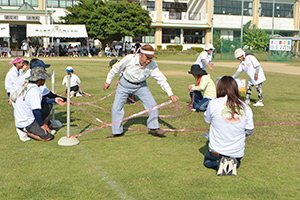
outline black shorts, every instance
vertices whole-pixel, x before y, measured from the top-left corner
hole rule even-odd
[[[79,91],[79,86],[77,84],[76,86],[70,87],[70,91],[75,91],[75,92]],[[66,88],[66,92],[67,94],[67,90]]]
[[[51,138],[55,137],[50,133],[46,134],[45,132],[40,126],[36,120],[34,122],[25,128],[20,130],[31,133],[41,138],[42,139],[46,140],[50,138]]]

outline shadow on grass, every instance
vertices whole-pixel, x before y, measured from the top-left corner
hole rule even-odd
[[[65,111],[60,111],[62,112],[55,113],[55,119],[60,121],[62,123],[67,123],[67,112]],[[72,118],[72,113],[73,115],[74,111],[70,111],[70,122],[72,122],[76,120],[80,120],[82,119]],[[52,114],[51,115],[52,117]]]
[[[132,119],[127,120],[123,126],[128,128],[133,125],[136,124],[141,124],[147,127],[147,121],[148,117],[136,117]],[[159,124],[161,124],[168,127],[170,129],[175,129],[175,127],[174,127],[170,124],[160,118],[158,120]],[[149,129],[148,134],[150,134],[157,137],[167,137],[165,136],[161,136],[153,135],[150,131]],[[129,129],[124,129],[124,135],[128,130]]]
[[[205,156],[205,152],[206,153],[208,149],[208,145],[209,141],[207,140],[205,144],[205,145],[200,148],[199,147],[199,151],[202,155],[203,153],[203,156]]]

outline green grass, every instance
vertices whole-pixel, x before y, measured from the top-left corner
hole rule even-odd
[[[12,107],[7,104],[7,97],[4,87],[4,81],[5,75],[9,68],[8,59],[1,59],[0,77],[1,97],[0,105],[1,111],[0,122],[2,126],[0,137],[0,148],[1,152],[0,167],[0,199],[150,199],[188,199],[299,199],[300,194],[299,177],[299,161],[300,157],[299,146],[299,125],[276,125],[256,126],[253,135],[247,138],[245,155],[239,168],[237,177],[217,177],[216,172],[203,166],[204,155],[207,150],[207,141],[202,135],[208,131],[204,130],[185,132],[168,132],[164,138],[151,136],[147,131],[126,131],[125,136],[121,138],[107,139],[106,136],[112,132],[110,126],[78,137],[80,145],[69,147],[58,146],[57,142],[61,137],[66,136],[66,106],[55,106],[56,119],[60,120],[65,126],[58,130],[55,139],[49,142],[40,142],[32,140],[28,142],[21,142],[15,131]],[[299,92],[300,87],[299,76],[265,72],[267,80],[263,85],[263,91],[265,107],[258,108],[251,106],[254,114],[254,123],[289,122],[300,122]],[[44,59],[45,63],[52,64],[48,71],[55,70],[56,77],[55,89],[59,94],[63,94],[64,88],[61,84],[67,66],[72,65],[76,73],[81,79],[83,90],[93,95],[93,98],[83,97],[76,97],[71,100],[89,102],[94,101],[113,92],[116,87],[113,83],[110,89],[104,93],[102,87],[109,69],[107,60],[102,59],[92,59],[61,58],[57,59]],[[172,60],[168,63],[160,63],[159,67],[167,77],[173,91],[180,99],[179,106],[185,106],[189,100],[187,86],[193,82],[193,77],[187,74],[190,69],[190,64],[175,64],[171,61],[185,61],[194,62],[195,56],[183,59],[177,55],[172,57],[168,56],[159,56],[159,60]],[[203,113],[193,113],[177,118],[160,118],[161,128],[173,128],[178,129],[201,128],[206,129],[210,126],[203,121]],[[71,135],[102,125],[74,106],[71,106]],[[148,78],[148,84],[158,104],[164,102],[169,99],[152,78]],[[109,112],[83,105],[81,106],[89,112],[105,122],[111,122],[111,116]],[[236,69],[219,67],[216,59],[214,70],[210,73],[214,81],[218,77],[225,75],[233,75]],[[125,122],[125,126],[132,128],[146,129],[146,117],[138,117]],[[95,104],[111,110],[113,96]],[[136,113],[143,110],[135,105],[125,105],[125,112]],[[170,115],[174,114],[173,110],[160,110],[161,115]],[[257,100],[257,94],[254,88],[252,96],[252,103]],[[51,90],[51,78],[46,84]],[[241,74],[239,78],[247,78],[247,74]],[[186,109],[180,109],[179,114],[185,113]],[[116,77],[113,82],[117,81]]]

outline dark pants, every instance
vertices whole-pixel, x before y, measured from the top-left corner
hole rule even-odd
[[[206,98],[206,96],[204,99],[202,93],[199,91],[196,91],[192,92],[190,92],[190,96],[193,101],[193,93],[194,93],[194,99],[193,108],[197,110],[198,111],[206,111],[208,104],[211,99],[210,98]]]
[[[204,162],[204,166],[208,168],[217,169],[219,160],[223,157],[228,157],[230,156],[221,155],[221,154],[218,156],[213,154],[208,150],[205,155]],[[238,163],[237,164],[237,169],[240,166],[241,162],[240,160],[243,158],[236,158]]]

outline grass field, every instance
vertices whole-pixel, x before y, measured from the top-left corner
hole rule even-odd
[[[1,152],[0,161],[0,199],[137,199],[161,200],[186,199],[299,199],[300,195],[299,174],[300,168],[299,135],[300,125],[270,125],[256,126],[253,135],[247,138],[245,154],[237,177],[217,177],[215,171],[204,167],[203,163],[204,155],[208,148],[206,138],[202,136],[208,130],[202,130],[186,132],[168,132],[165,137],[154,137],[146,131],[127,130],[124,137],[109,139],[105,137],[112,132],[110,126],[78,137],[80,145],[69,147],[58,146],[57,142],[61,137],[66,136],[66,106],[55,106],[56,119],[60,120],[65,126],[58,130],[54,140],[47,142],[40,142],[32,140],[27,142],[20,141],[15,131],[12,107],[7,104],[7,97],[4,87],[4,79],[7,72],[10,67],[8,59],[1,59],[0,78],[1,113],[0,120],[2,130],[0,136],[0,148]],[[299,76],[265,72],[267,80],[263,85],[264,107],[259,108],[251,106],[254,114],[255,123],[263,123],[300,122],[299,89],[300,89]],[[116,86],[112,84],[110,89],[104,93],[102,87],[109,69],[107,60],[99,59],[62,58],[48,59],[43,60],[51,65],[48,71],[55,70],[55,91],[59,94],[63,94],[64,88],[61,84],[67,66],[72,65],[76,73],[81,79],[83,90],[93,95],[93,98],[85,97],[73,97],[72,101],[89,102],[94,101],[109,94],[115,90]],[[186,72],[190,70],[190,64],[173,64],[177,61],[193,62],[197,56],[159,56],[159,60],[170,60],[170,63],[160,63],[159,67],[166,76],[175,94],[180,98],[179,106],[185,106],[189,100],[187,89],[188,85],[193,83],[193,77]],[[192,112],[182,117],[174,118],[160,118],[161,128],[178,129],[189,129],[193,128],[208,129],[209,125],[204,122],[203,113]],[[71,106],[71,134],[76,134],[102,125],[75,106]],[[166,94],[156,83],[153,79],[149,77],[148,84],[158,104],[169,100]],[[110,112],[83,105],[82,107],[95,116],[107,123],[111,123],[111,116]],[[224,75],[233,75],[236,69],[220,67],[216,59],[214,71],[210,72],[213,80]],[[146,129],[146,117],[138,117],[124,122],[124,126],[137,129]],[[97,105],[110,110],[113,102],[114,96],[95,103]],[[136,113],[144,110],[136,105],[125,105],[125,113]],[[171,110],[160,110],[160,115],[173,115],[175,111]],[[257,100],[257,94],[254,88],[252,96],[252,104]],[[185,113],[187,109],[179,109],[179,114]],[[238,78],[248,78],[244,72]],[[51,90],[51,78],[46,83]],[[233,65],[239,65],[236,60]],[[117,81],[116,77],[113,82]]]

